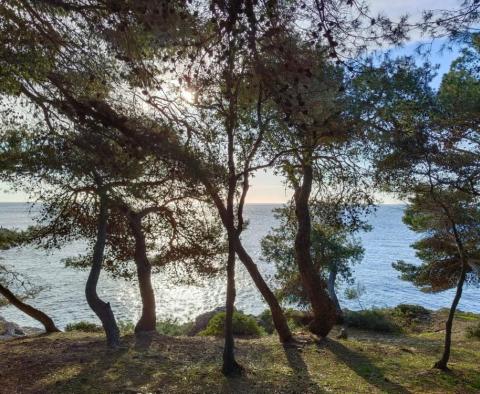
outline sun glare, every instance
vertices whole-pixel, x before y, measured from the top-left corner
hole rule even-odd
[[[194,102],[195,98],[195,94],[192,90],[184,88],[182,88],[180,94],[183,100],[191,104]]]

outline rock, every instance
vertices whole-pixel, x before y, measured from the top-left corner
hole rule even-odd
[[[348,339],[348,333],[346,329],[345,328],[341,328],[340,332],[337,336],[337,339]]]
[[[19,336],[23,336],[26,334],[25,333],[21,327],[15,323],[11,322],[3,322],[3,331],[2,335],[6,335],[14,337]]]
[[[195,322],[193,326],[188,333],[189,336],[193,336],[196,335],[207,327],[208,323],[212,317],[216,314],[220,312],[224,312],[225,311],[225,307],[223,305],[222,307],[218,307],[211,311],[203,313],[196,317]]]
[[[9,322],[4,318],[0,316],[0,340],[6,340],[14,338],[21,337],[28,335],[36,335],[44,332],[44,330],[39,328],[33,327],[22,327],[15,323]]]

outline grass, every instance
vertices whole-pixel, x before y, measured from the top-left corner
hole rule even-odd
[[[443,333],[440,329],[446,315],[439,311],[424,327],[424,331],[393,334],[349,329],[349,340],[334,340],[338,327],[327,340],[318,341],[305,332],[295,332],[300,344],[283,348],[274,335],[253,339],[236,339],[237,360],[247,369],[243,377],[226,379],[220,371],[223,340],[212,337],[173,337],[158,335],[147,337],[123,336],[123,348],[113,351],[105,348],[103,335],[95,333],[73,332],[11,340],[0,344],[0,391],[28,393],[46,392],[53,393],[160,392],[171,393],[474,393],[480,392],[480,375],[477,368],[480,363],[480,341],[466,339],[466,328],[472,324],[471,320],[455,319],[451,363],[452,373],[444,373],[430,368],[442,351]]]

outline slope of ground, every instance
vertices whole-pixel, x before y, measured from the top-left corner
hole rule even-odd
[[[441,353],[443,337],[442,324],[444,313],[440,313],[422,332],[398,335],[349,330],[349,340],[328,339],[319,341],[304,333],[296,333],[301,343],[297,346],[282,347],[274,336],[248,340],[237,340],[237,359],[247,370],[242,377],[227,379],[220,372],[222,340],[202,337],[169,337],[158,335],[148,338],[123,337],[123,348],[116,351],[106,350],[101,334],[65,333],[11,340],[0,344],[0,392],[5,393],[96,393],[119,392],[206,393],[480,393],[480,341],[465,338],[465,328],[478,320],[477,316],[460,313],[455,322],[454,343],[451,359],[452,373],[444,373],[430,368]]]

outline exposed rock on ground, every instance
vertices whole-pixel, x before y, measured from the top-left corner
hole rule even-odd
[[[15,323],[7,321],[6,319],[0,316],[0,341],[5,340],[32,335],[39,334],[45,332],[42,329],[33,327],[22,327]]]

